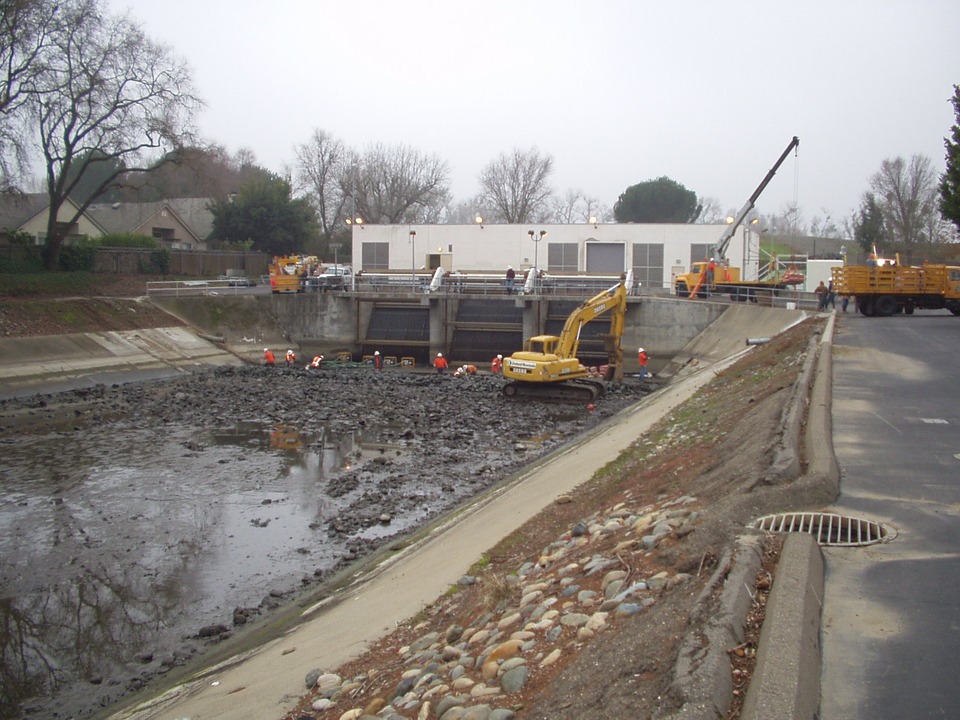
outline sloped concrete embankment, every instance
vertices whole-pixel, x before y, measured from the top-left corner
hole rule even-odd
[[[9,397],[56,392],[96,385],[156,379],[207,366],[235,365],[242,362],[234,354],[185,327],[159,327],[161,328],[0,339],[0,396]]]

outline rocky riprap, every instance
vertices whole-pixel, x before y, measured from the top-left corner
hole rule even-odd
[[[523,703],[523,690],[534,682],[543,685],[557,670],[568,665],[586,644],[624,617],[634,615],[655,604],[661,594],[676,587],[700,585],[694,574],[678,571],[659,557],[678,557],[677,547],[695,529],[699,515],[695,497],[683,496],[638,507],[639,502],[623,501],[578,523],[511,573],[499,576],[484,571],[462,577],[456,588],[426,611],[428,618],[413,622],[382,642],[394,650],[392,660],[364,667],[373,660],[363,657],[338,672],[313,671],[304,679],[310,691],[290,720],[396,720],[403,718],[450,720],[511,720]],[[458,596],[480,592],[484,601],[465,605],[484,608],[475,617],[463,618]],[[562,496],[557,503],[570,502]]]

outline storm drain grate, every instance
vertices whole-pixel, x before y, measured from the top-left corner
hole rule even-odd
[[[788,513],[765,516],[754,521],[751,526],[756,529],[772,532],[782,532],[805,533],[814,536],[818,544],[824,546],[865,546],[891,539],[891,535],[885,527],[875,521],[829,513],[808,513]]]

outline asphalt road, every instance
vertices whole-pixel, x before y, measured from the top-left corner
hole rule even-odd
[[[868,319],[853,313],[839,316],[834,340],[833,439],[841,473],[841,494],[833,509],[882,522],[898,534],[892,542],[861,548],[825,548],[826,578],[822,633],[821,720],[960,717],[960,434],[960,318],[941,312]]]

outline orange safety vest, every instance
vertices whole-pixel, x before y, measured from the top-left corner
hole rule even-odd
[[[502,366],[502,360],[498,357],[494,357],[491,363],[491,371],[495,373],[500,373]]]

